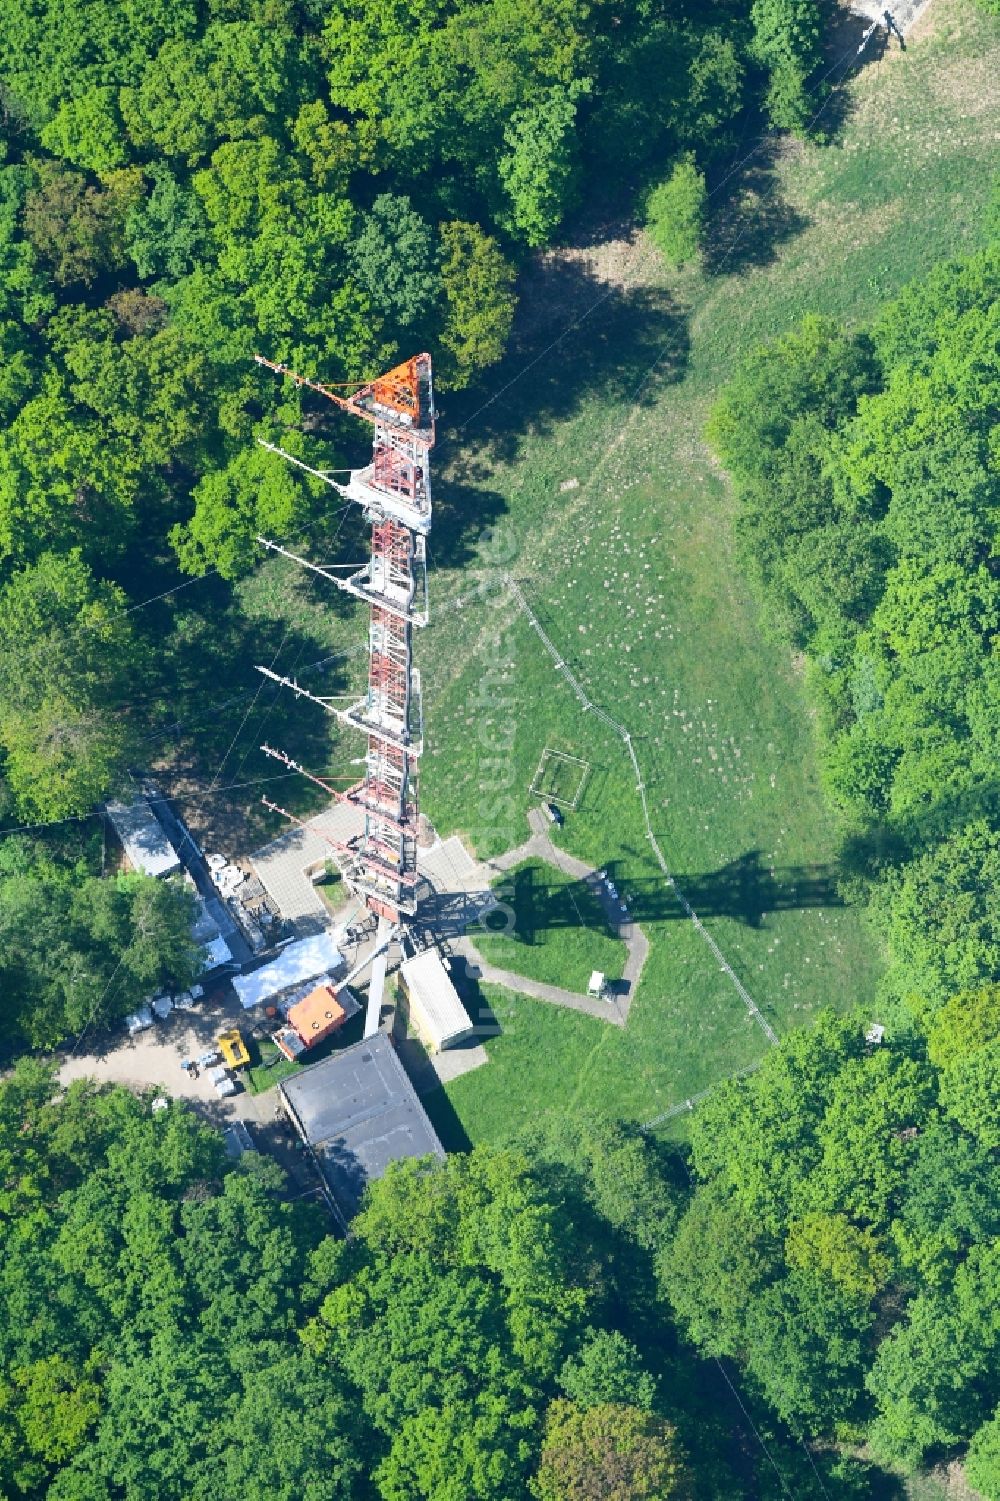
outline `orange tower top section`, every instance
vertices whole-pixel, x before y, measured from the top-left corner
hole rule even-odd
[[[368,420],[403,429],[430,444],[434,437],[433,393],[430,354],[422,353],[412,357],[384,374],[366,382],[357,383],[357,388],[349,395],[344,395],[328,386],[299,375],[288,367],[257,354],[254,360],[273,371],[314,390],[344,409]]]

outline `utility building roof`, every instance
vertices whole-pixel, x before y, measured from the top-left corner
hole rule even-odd
[[[146,800],[140,797],[129,806],[117,801],[108,801],[106,810],[131,866],[137,871],[153,877],[167,876],[181,869],[181,862],[168,836]]]
[[[444,1161],[445,1153],[388,1036],[380,1032],[283,1081],[279,1086],[287,1111],[303,1139],[310,1145],[331,1192],[345,1219],[356,1213],[367,1182],[381,1178],[392,1161],[430,1155]]]
[[[443,961],[435,948],[429,948],[402,963],[400,970],[412,1020],[426,1043],[436,1049],[444,1049],[468,1038],[473,1032],[472,1023],[456,991]]]
[[[343,965],[343,958],[327,931],[289,944],[274,960],[246,975],[236,977],[232,982],[242,1004],[247,1009],[267,1001],[291,986],[329,972],[337,973]]]
[[[341,1004],[332,984],[324,983],[314,988],[309,994],[289,1008],[287,1015],[288,1022],[309,1046],[327,1036],[346,1020],[349,1014],[347,1007]]]

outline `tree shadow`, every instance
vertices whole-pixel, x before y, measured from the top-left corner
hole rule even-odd
[[[258,663],[296,680],[306,690],[322,697],[344,694],[358,678],[352,661],[311,630],[308,615],[298,624],[264,614],[248,617],[238,599],[219,580],[203,583],[194,598],[180,595],[174,609],[144,623],[149,659],[153,664],[149,698],[131,711],[136,733],[132,760],[155,768],[169,794],[182,799],[177,808],[197,826],[224,824],[226,837],[250,837],[242,821],[264,792],[299,814],[312,811],[325,794],[260,751],[261,743],[269,743],[321,776],[329,767],[333,719],[324,709],[257,673]],[[344,597],[330,585],[330,610],[345,611]],[[363,628],[359,620],[359,651],[364,649]]]
[[[716,190],[719,195],[707,227],[703,251],[703,264],[709,275],[736,274],[773,263],[780,247],[808,227],[809,220],[783,197],[777,172],[778,158],[787,147],[783,137],[763,141],[749,160]]]
[[[985,818],[993,827],[1000,823],[1000,781],[991,780],[972,787],[957,790],[922,809],[895,818],[872,822],[845,837],[838,855],[843,875],[846,879],[867,882],[878,880],[887,870],[918,856],[974,821]]]
[[[444,421],[440,454],[461,479],[473,482],[490,474],[493,462],[515,458],[525,435],[543,435],[578,412],[587,399],[597,395],[613,402],[628,400],[651,404],[663,385],[677,382],[685,372],[689,351],[686,313],[663,288],[624,285],[635,250],[633,245],[621,267],[608,269],[607,279],[596,273],[585,250],[575,248],[539,254],[521,275],[519,307],[507,356],[491,373],[489,385],[439,399]],[[465,442],[476,445],[472,456],[461,451]]]

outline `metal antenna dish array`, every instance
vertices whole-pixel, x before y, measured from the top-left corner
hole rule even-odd
[[[380,921],[379,941],[387,942],[387,932],[416,911],[417,849],[417,801],[416,764],[424,746],[419,672],[412,665],[412,627],[427,624],[426,538],[432,518],[429,454],[435,440],[431,357],[424,352],[345,396],[260,356],[257,363],[319,393],[343,409],[374,424],[372,463],[352,472],[346,485],[270,443],[259,442],[362,506],[373,528],[369,563],[345,579],[261,537],[261,544],[320,574],[341,589],[367,601],[369,608],[369,671],[366,697],[346,708],[304,690],[295,681],[259,666],[261,673],[315,702],[367,737],[364,780],[345,792],[336,792],[318,778],[311,778],[336,796],[364,809],[364,831],[347,845],[333,845],[346,882]],[[385,973],[376,963],[369,995],[369,1030],[382,996],[374,975]],[[309,775],[281,753],[264,746],[266,753]]]

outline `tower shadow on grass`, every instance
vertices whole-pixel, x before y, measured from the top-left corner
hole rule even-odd
[[[761,928],[769,915],[781,911],[842,907],[845,903],[838,890],[839,868],[827,865],[767,866],[759,850],[752,850],[712,872],[677,874],[676,885],[700,918],[730,917],[752,928]],[[508,900],[515,914],[511,934],[528,947],[538,942],[542,932],[581,926],[581,914],[592,911],[595,926],[605,926],[591,890],[583,883],[549,882],[536,864],[515,871]],[[687,918],[671,888],[659,877],[637,882],[629,878],[620,887],[614,862],[605,867],[606,878],[619,890],[629,917],[640,925]]]

